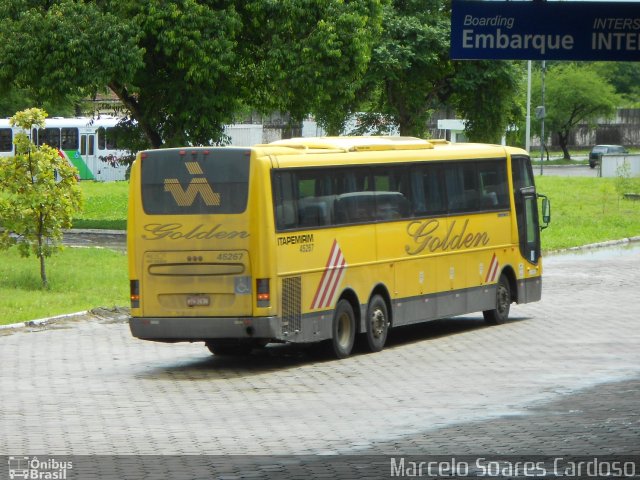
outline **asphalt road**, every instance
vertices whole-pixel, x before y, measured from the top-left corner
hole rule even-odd
[[[157,344],[133,339],[121,311],[13,331],[0,330],[0,455],[33,459],[68,458],[76,465],[66,478],[377,478],[389,478],[389,456],[416,456],[420,459],[437,455],[470,459],[478,456],[569,455],[640,455],[640,248],[603,250],[582,254],[547,257],[542,302],[513,307],[509,323],[487,328],[477,314],[392,331],[386,350],[373,355],[360,351],[346,360],[334,361],[297,347],[276,346],[243,358],[211,356],[202,344]],[[4,465],[12,465],[0,457],[0,478],[5,478]]]

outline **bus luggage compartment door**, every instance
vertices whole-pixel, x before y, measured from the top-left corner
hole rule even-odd
[[[143,316],[152,317],[182,316],[187,317],[234,317],[252,315],[252,284],[248,252],[241,250],[235,251],[169,251],[165,252],[151,251],[144,253],[144,277],[141,283],[141,306]]]

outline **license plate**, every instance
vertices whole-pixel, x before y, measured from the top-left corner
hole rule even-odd
[[[210,304],[210,300],[209,296],[199,295],[191,295],[193,296],[188,296],[186,302],[188,307],[205,306],[209,306]]]

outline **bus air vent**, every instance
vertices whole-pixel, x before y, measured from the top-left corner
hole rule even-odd
[[[284,278],[282,282],[282,333],[288,335],[301,331],[301,277],[294,277]]]

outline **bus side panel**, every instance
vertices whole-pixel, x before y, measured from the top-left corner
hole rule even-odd
[[[361,310],[362,305],[366,306],[369,294],[376,284],[389,285],[393,283],[393,272],[388,266],[372,263],[372,255],[375,251],[375,224],[333,229],[318,229],[277,234],[276,238],[277,252],[277,269],[282,287],[283,304],[280,312],[288,338],[292,341],[317,341],[330,338],[333,310],[342,293],[348,290],[354,292]],[[298,293],[292,294],[288,292],[296,288]],[[356,308],[356,315],[360,316],[359,308]]]
[[[510,264],[513,247],[511,240],[511,216],[509,212],[493,212],[474,215],[418,219],[406,222],[382,223],[377,226],[379,242],[378,261],[391,262],[390,267],[394,269],[395,281],[393,287],[394,325],[408,324],[438,318],[484,310],[493,307],[495,300],[495,286],[501,265]]]
[[[518,291],[518,303],[527,303],[539,301],[541,300],[542,292],[542,279],[539,275],[537,269],[529,268],[530,271],[527,275],[528,278],[520,278],[517,283]]]

